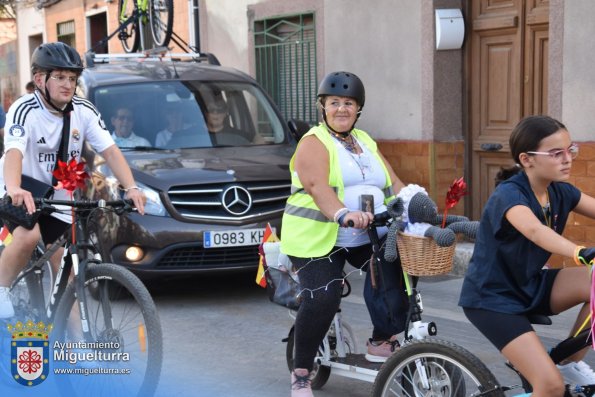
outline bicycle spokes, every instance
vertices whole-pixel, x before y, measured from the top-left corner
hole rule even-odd
[[[154,0],[149,2],[149,18],[151,26],[151,30],[155,46],[161,47],[163,46],[167,46],[172,36],[173,24],[173,0]]]

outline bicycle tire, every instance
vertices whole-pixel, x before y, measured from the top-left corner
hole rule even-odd
[[[381,368],[374,383],[372,393],[373,397],[403,396],[412,397],[430,396],[451,397],[460,397],[476,395],[495,397],[504,397],[504,393],[496,379],[489,369],[474,355],[465,349],[453,343],[437,339],[428,339],[412,341],[394,353]]]
[[[153,39],[155,47],[167,47],[171,39],[173,31],[173,17],[174,9],[173,0],[149,0],[149,20]]]
[[[162,331],[157,311],[150,294],[140,280],[128,270],[115,264],[89,264],[86,268],[85,293],[89,316],[88,325],[92,334],[92,342],[111,343],[112,350],[103,348],[103,352],[114,353],[129,353],[129,360],[111,361],[100,360],[75,364],[84,370],[86,364],[92,364],[92,368],[99,367],[120,371],[130,370],[130,374],[115,376],[64,376],[56,381],[63,395],[68,396],[112,395],[143,396],[152,396],[156,391],[161,371],[163,351]],[[81,335],[80,321],[75,320],[67,326],[76,302],[74,282],[70,281],[57,308],[55,326],[52,338],[57,342],[77,342],[76,332]],[[68,361],[54,359],[54,366],[66,368],[74,368]],[[91,288],[99,285],[99,299],[92,299]],[[118,287],[125,292],[126,299],[117,291]],[[106,318],[106,310],[110,311],[111,317]],[[89,352],[89,348],[82,353]]]
[[[123,48],[126,53],[132,53],[137,51],[140,45],[139,26],[138,20],[132,20],[124,27],[119,31],[118,36]],[[137,0],[118,0],[118,21],[121,27],[134,13],[137,7]]]

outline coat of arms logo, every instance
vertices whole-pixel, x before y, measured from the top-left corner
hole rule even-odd
[[[41,383],[47,378],[49,371],[49,334],[52,329],[52,324],[46,326],[43,322],[34,323],[30,320],[25,323],[17,322],[14,326],[8,323],[8,330],[12,334],[11,349],[11,371],[13,378],[19,383],[26,386],[35,386]]]

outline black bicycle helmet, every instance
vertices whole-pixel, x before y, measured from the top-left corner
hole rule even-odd
[[[41,70],[45,71],[60,70],[68,70],[80,74],[83,70],[83,64],[80,55],[75,49],[68,45],[61,42],[50,43],[42,44],[36,48],[32,56],[32,71],[36,72]]]
[[[319,97],[332,95],[337,96],[350,97],[356,100],[361,109],[364,105],[365,101],[365,91],[364,86],[360,79],[354,74],[349,72],[340,71],[336,72],[331,72],[324,77],[319,87],[317,96]]]

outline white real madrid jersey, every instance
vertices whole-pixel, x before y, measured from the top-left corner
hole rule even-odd
[[[58,153],[61,139],[63,123],[62,115],[50,112],[41,100],[38,91],[18,98],[9,108],[4,131],[4,151],[17,148],[23,155],[22,174],[27,175],[43,182],[51,184],[53,171]],[[85,140],[98,152],[102,152],[114,143],[97,109],[87,100],[74,96],[73,101],[73,110],[71,114],[68,154],[69,160],[73,158],[79,161]],[[0,175],[0,196],[5,195],[4,168],[12,166],[5,163],[5,155],[0,160],[0,167],[3,171]],[[68,199],[68,193],[62,190],[55,193],[53,198],[60,199]],[[61,216],[57,215],[60,220],[70,221],[70,215]]]

